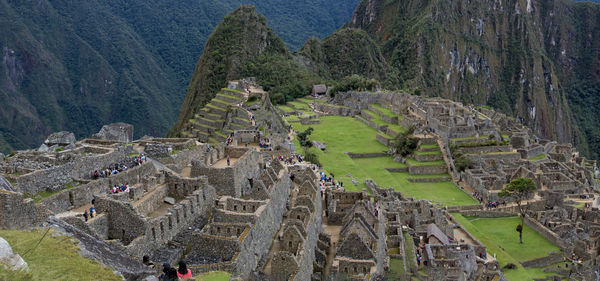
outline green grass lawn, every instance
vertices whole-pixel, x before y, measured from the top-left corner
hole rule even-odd
[[[418,147],[425,149],[434,148],[439,148],[439,145],[437,144],[423,144]]]
[[[543,154],[540,154],[534,157],[528,159],[528,160],[533,161],[533,162],[542,160],[546,158],[546,154],[542,153]]]
[[[277,108],[286,113],[291,113],[296,111],[292,108],[288,106],[282,105],[278,106],[277,107]]]
[[[122,281],[121,277],[114,274],[112,270],[103,266],[95,261],[83,257],[78,254],[79,249],[70,237],[66,236],[54,236],[51,232],[46,236],[35,250],[29,251],[34,248],[45,232],[45,230],[28,231],[0,230],[0,236],[7,240],[15,252],[21,255],[23,259],[27,262],[30,269],[30,273],[17,273],[7,270],[0,266],[0,280],[37,280],[41,281],[60,280],[93,280]]]
[[[526,225],[524,226],[523,239],[524,243],[520,245],[518,234],[515,230],[520,221],[519,217],[497,218],[487,218],[465,217],[457,213],[453,213],[454,218],[487,247],[487,254],[491,256],[496,255],[501,267],[511,262],[519,267],[514,270],[505,270],[505,274],[508,280],[514,281],[527,280],[546,277],[552,275],[547,273],[542,272],[540,268],[533,268],[525,269],[518,263],[549,255],[553,251],[560,251],[560,249],[545,238]]]
[[[416,150],[418,151],[413,152],[417,155],[435,155],[442,154],[442,152],[440,150],[424,152],[420,151]]]
[[[308,104],[303,102],[295,101],[292,101],[287,103],[287,104],[292,105],[297,109],[299,110],[310,111],[310,108]]]
[[[386,274],[387,281],[388,280],[403,280],[404,278],[404,269],[403,260],[401,259],[395,258],[391,258],[390,261],[390,272]]]
[[[390,156],[373,158],[351,159],[344,152],[363,153],[382,152],[387,151],[387,147],[374,140],[378,131],[351,117],[331,116],[321,116],[321,124],[303,125],[296,123],[292,124],[297,133],[310,127],[314,129],[310,139],[324,142],[327,147],[326,153],[313,147],[312,149],[318,156],[325,170],[335,175],[337,180],[342,181],[346,190],[353,191],[360,191],[365,188],[364,179],[372,179],[379,185],[385,187],[391,187],[407,196],[419,199],[427,199],[447,205],[466,205],[475,204],[476,202],[450,182],[424,183],[410,183],[407,179],[413,177],[439,177],[439,175],[413,176],[407,173],[390,173],[384,168],[399,168],[406,167],[406,165],[395,161]],[[351,178],[346,175],[349,173],[361,183],[355,187],[351,182]],[[295,140],[296,148],[301,153],[302,149]],[[435,165],[444,162],[424,162]]]
[[[391,110],[384,107],[378,104],[371,104],[372,106],[383,114],[387,116],[394,117],[398,117],[400,121],[401,120],[401,116],[392,112]]]
[[[199,281],[226,281],[230,280],[231,274],[227,272],[224,272],[217,271],[213,272],[210,272],[195,276],[195,279]]]

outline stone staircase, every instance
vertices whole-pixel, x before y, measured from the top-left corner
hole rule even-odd
[[[202,142],[217,143],[225,141],[230,134],[234,131],[248,128],[251,124],[249,113],[240,106],[249,98],[246,93],[233,89],[223,89],[191,119],[188,122],[187,130],[181,134],[185,137],[192,137],[197,139]]]

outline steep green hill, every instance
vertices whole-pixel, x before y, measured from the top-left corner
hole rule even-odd
[[[136,138],[146,134],[163,135],[175,121],[196,62],[202,53],[206,40],[219,21],[243,2],[239,0],[212,1],[206,0],[158,1],[136,0],[94,0],[74,2],[62,0],[19,1],[11,0],[0,0],[0,103],[0,151],[7,152],[11,150],[37,146],[49,132],[60,130],[71,130],[79,137],[88,136],[98,130],[102,124],[115,121],[124,121],[136,125]],[[348,20],[359,0],[328,1],[322,0],[301,1],[265,0],[252,0],[259,10],[269,17],[276,33],[280,35],[289,48],[298,48],[311,36],[324,37]]]

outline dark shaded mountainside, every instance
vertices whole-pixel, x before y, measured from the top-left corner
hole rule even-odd
[[[211,1],[207,0],[156,1],[140,0],[71,1],[59,0],[0,0],[0,152],[35,147],[52,131],[71,130],[80,138],[96,132],[104,124],[121,120],[135,125],[136,138],[146,134],[162,136],[175,121],[196,62],[202,53],[207,38],[221,18],[241,4],[240,0]],[[297,1],[271,0],[252,0],[247,2],[256,4],[259,10],[270,17],[275,30],[290,48],[298,48],[310,36],[324,36],[347,22],[359,0],[328,1],[324,0]]]
[[[566,0],[447,1],[443,0],[409,1],[391,0],[364,0],[358,6],[351,21],[346,26],[320,41],[316,39],[309,39],[299,52],[292,54],[286,50],[268,51],[264,48],[255,48],[278,41],[269,36],[251,44],[242,44],[240,51],[229,57],[223,57],[232,43],[221,39],[230,31],[239,30],[226,23],[228,18],[214,31],[198,64],[187,94],[179,121],[170,134],[175,135],[184,123],[229,80],[247,76],[256,76],[259,82],[269,88],[275,102],[282,102],[308,93],[311,83],[332,81],[354,74],[377,79],[387,88],[399,88],[412,93],[444,97],[476,105],[491,106],[519,119],[545,137],[577,144],[583,153],[593,158],[600,156],[600,108],[600,5],[587,2],[576,3]],[[270,30],[262,22],[259,30]],[[210,80],[212,86],[196,82]],[[208,61],[218,62],[213,65],[204,64]],[[245,12],[257,13],[248,7]],[[232,14],[244,12],[238,9]]]

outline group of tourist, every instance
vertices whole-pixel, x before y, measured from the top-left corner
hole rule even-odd
[[[293,154],[290,156],[285,156],[281,155],[277,156],[278,159],[283,162],[287,165],[294,165],[303,161],[303,157],[301,155],[297,154]],[[276,156],[272,156],[273,160],[275,157]]]
[[[175,281],[192,279],[193,277],[190,269],[188,269],[186,264],[183,260],[178,263],[178,268],[172,267],[167,263],[164,263],[163,266],[162,274],[158,277],[160,281]],[[144,260],[144,264],[150,267],[155,265],[148,260],[145,255]]]
[[[472,196],[479,201],[480,205],[483,201],[483,196],[477,192],[475,191],[473,191]]]
[[[142,165],[146,160],[146,156],[142,154],[142,155],[135,157],[131,163],[129,164],[123,163],[119,163],[111,165],[106,168],[99,171],[97,170],[94,171],[92,177],[94,180],[99,178],[103,178],[126,171],[127,169],[135,167],[137,165]]]
[[[127,182],[126,184],[114,185],[111,189],[111,193],[115,194],[121,192],[126,192],[126,193],[130,192],[130,187]]]
[[[163,263],[162,274],[159,275],[158,278],[161,281],[175,281],[192,279],[193,277],[190,269],[188,269],[186,264],[183,260],[178,263],[178,268],[171,267],[169,263]],[[150,260],[149,256],[145,255],[142,260],[144,265],[151,269],[155,269],[156,265]]]
[[[502,202],[496,201],[488,201],[486,205],[485,205],[488,209],[492,209],[497,208],[502,204],[506,204],[503,200]]]
[[[83,216],[86,223],[88,220],[88,218],[94,218],[96,215],[96,211],[94,206],[95,202],[95,199],[92,200],[92,205],[89,209],[89,213],[87,209],[84,212]]]

